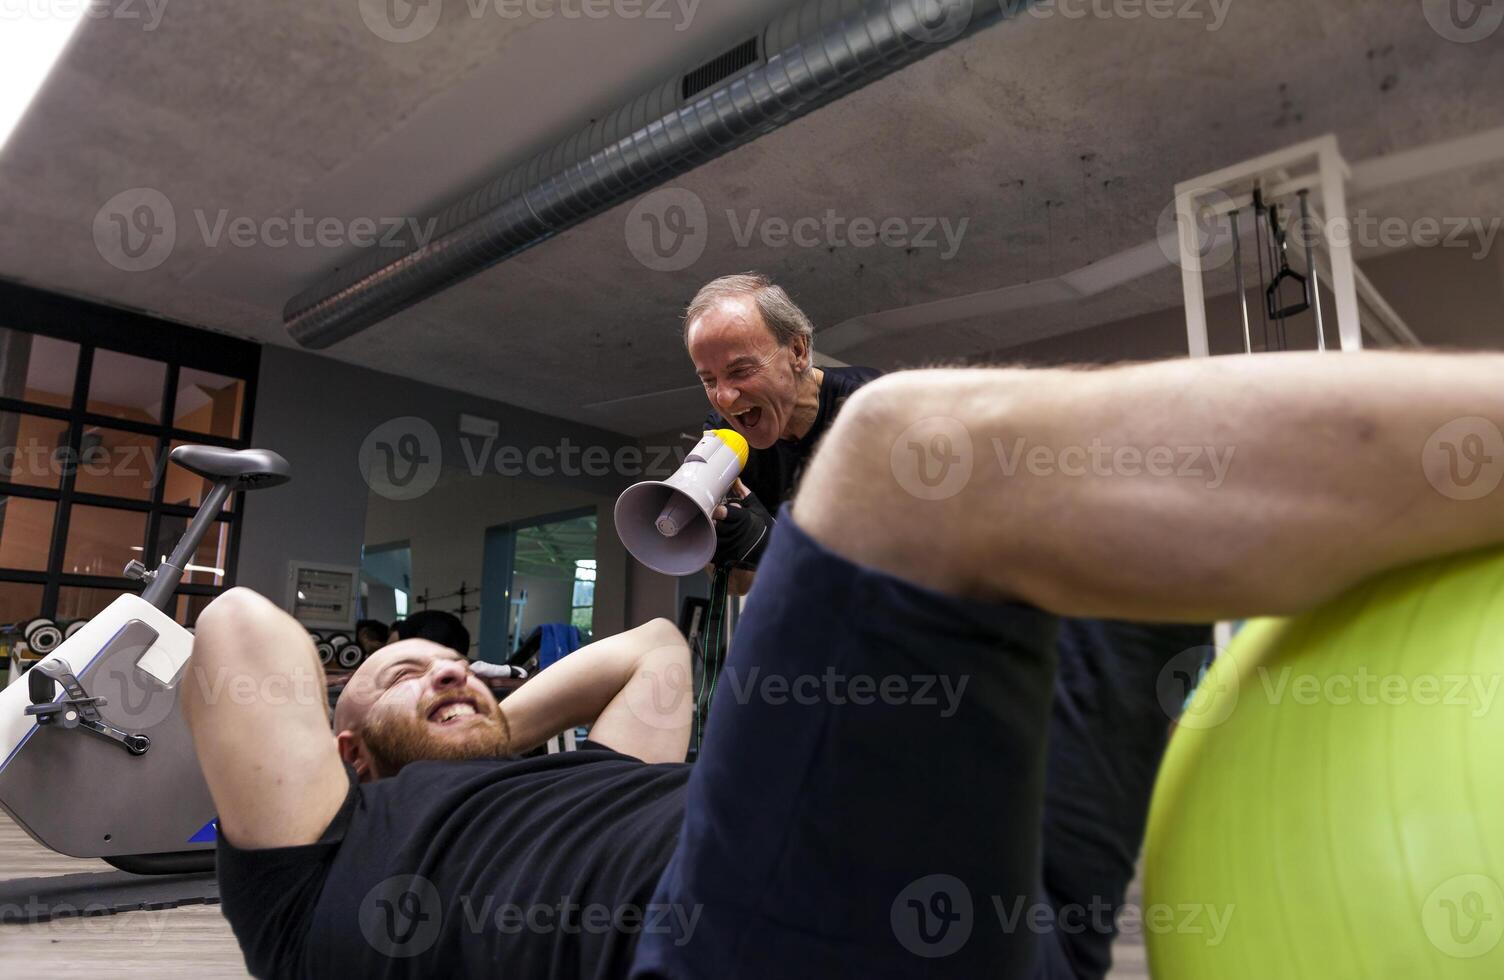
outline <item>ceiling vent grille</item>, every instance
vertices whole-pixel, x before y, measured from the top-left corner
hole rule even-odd
[[[682,97],[687,100],[727,79],[758,62],[758,39],[753,37],[688,73],[682,81]]]

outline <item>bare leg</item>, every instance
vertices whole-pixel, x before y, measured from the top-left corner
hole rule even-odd
[[[1504,463],[1504,358],[1490,354],[1373,353],[1342,355],[1291,354],[1167,362],[1095,371],[979,369],[904,372],[877,380],[852,396],[808,469],[793,514],[815,539],[858,563],[952,594],[1023,601],[1065,615],[1199,622],[1306,609],[1385,568],[1504,540],[1504,492],[1475,482],[1480,475],[1496,483]]]

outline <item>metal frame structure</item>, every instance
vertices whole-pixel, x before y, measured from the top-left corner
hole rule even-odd
[[[1176,184],[1175,193],[1179,256],[1185,300],[1189,354],[1194,357],[1209,356],[1202,255],[1208,244],[1198,240],[1197,218],[1227,218],[1236,230],[1241,211],[1252,205],[1257,191],[1270,201],[1300,194],[1303,206],[1309,193],[1318,195],[1312,219],[1337,224],[1347,223],[1347,185],[1352,172],[1340,152],[1336,137],[1330,134]],[[1358,274],[1349,241],[1334,241],[1323,235],[1326,264],[1325,281],[1333,293],[1341,350],[1362,350],[1362,322],[1358,297]],[[1230,231],[1243,310],[1245,339],[1249,334],[1245,293],[1242,289],[1240,234]],[[1321,324],[1318,281],[1310,283],[1317,300],[1317,323]],[[1305,256],[1308,267],[1319,274],[1313,256]],[[1376,292],[1369,282],[1365,290]],[[1318,327],[1318,338],[1325,333]]]
[[[1202,254],[1231,238],[1236,281],[1243,306],[1245,350],[1251,349],[1242,272],[1239,214],[1252,205],[1255,189],[1268,201],[1299,196],[1303,216],[1321,228],[1348,225],[1348,198],[1504,159],[1504,126],[1460,138],[1439,142],[1350,165],[1341,154],[1336,135],[1328,134],[1175,185],[1176,226],[1186,310],[1188,351],[1193,358],[1210,355],[1203,279]],[[1388,346],[1421,346],[1414,333],[1353,260],[1351,242],[1322,235],[1320,246],[1307,255],[1297,242],[1290,243],[1308,270],[1317,325],[1318,348],[1326,349],[1320,286],[1326,284],[1335,302],[1340,350],[1362,350],[1364,334]],[[1218,219],[1227,215],[1227,227],[1219,223],[1209,241],[1198,241],[1197,219]]]
[[[1435,143],[1348,166],[1340,151],[1336,136],[1329,134],[1175,185],[1176,229],[1186,309],[1188,352],[1193,358],[1210,356],[1203,274],[1202,255],[1231,239],[1234,278],[1241,306],[1245,351],[1252,349],[1242,261],[1240,213],[1251,206],[1255,189],[1269,202],[1297,195],[1303,218],[1325,228],[1348,222],[1348,194],[1361,195],[1471,167],[1504,161],[1504,126],[1457,139]],[[1364,332],[1388,345],[1420,347],[1420,341],[1354,262],[1350,240],[1336,241],[1323,233],[1320,247],[1307,250],[1292,242],[1305,264],[1311,288],[1319,349],[1326,349],[1320,287],[1325,282],[1335,299],[1340,350],[1362,350]],[[1216,622],[1213,641],[1218,651],[1227,649],[1234,632],[1234,623]],[[1206,241],[1199,241],[1197,219],[1228,217]],[[1314,209],[1309,197],[1318,194]]]

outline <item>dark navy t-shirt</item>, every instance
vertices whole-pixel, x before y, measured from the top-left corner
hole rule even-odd
[[[770,513],[776,513],[780,505],[791,499],[805,465],[813,455],[819,441],[834,420],[847,398],[859,388],[881,376],[882,372],[871,367],[825,367],[816,418],[809,431],[798,440],[781,439],[767,449],[750,449],[748,461],[740,478]],[[721,415],[712,411],[706,421],[706,429],[730,427]]]
[[[245,851],[220,836],[218,866],[223,908],[254,976],[369,977],[432,976],[601,978],[625,976],[639,937],[648,931],[686,928],[667,919],[676,911],[652,907],[652,892],[679,838],[689,765],[652,765],[586,742],[587,749],[532,758],[412,763],[392,778],[362,785],[352,784],[343,808],[318,843],[301,847]]]

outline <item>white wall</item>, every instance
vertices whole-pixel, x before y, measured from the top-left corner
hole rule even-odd
[[[519,574],[513,580],[518,593],[526,589],[528,601],[523,613],[523,628],[524,636],[537,626],[546,623],[569,623],[572,615],[573,581]]]
[[[496,444],[524,451],[543,446],[601,447],[608,455],[638,443],[628,437],[390,375],[359,368],[305,352],[270,346],[263,348],[252,428],[254,444],[282,453],[290,462],[294,479],[287,485],[247,495],[236,582],[284,602],[289,559],[356,566],[363,544],[411,538],[403,523],[416,527],[432,544],[413,544],[414,587],[448,591],[462,579],[479,587],[484,528],[511,520],[583,506],[599,507],[600,573],[596,593],[597,630],[616,632],[628,623],[629,566],[611,520],[611,504],[632,478],[614,473],[598,476],[560,470],[541,480],[472,474],[479,447],[473,440],[462,443],[457,426],[461,412],[496,420],[501,428]],[[356,461],[363,441],[380,424],[403,415],[427,419],[439,433],[445,473],[433,491],[405,505],[372,495]]]
[[[366,540],[371,546],[404,539],[411,546],[413,594],[443,594],[456,590],[463,581],[470,589],[481,586],[484,557],[484,534],[488,527],[588,507],[597,507],[597,580],[594,611],[597,634],[609,635],[635,623],[627,620],[627,581],[632,565],[615,532],[611,517],[615,498],[540,481],[491,475],[475,477],[463,471],[447,470],[434,490],[412,501],[393,501],[371,494],[366,513]],[[480,616],[474,613],[463,617],[474,638],[479,639]],[[531,604],[525,616],[525,625],[542,623]],[[435,604],[434,609],[457,606],[458,598]],[[561,620],[568,621],[567,607]]]

